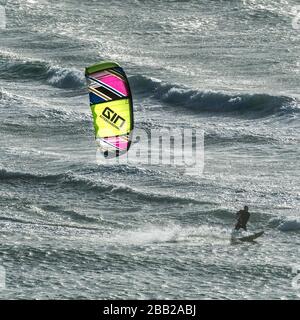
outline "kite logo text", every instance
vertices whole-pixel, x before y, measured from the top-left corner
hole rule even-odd
[[[106,107],[103,111],[101,117],[110,124],[118,129],[122,128],[125,122],[125,119],[123,118],[108,107]]]

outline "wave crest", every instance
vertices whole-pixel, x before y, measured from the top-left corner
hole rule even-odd
[[[295,218],[291,217],[292,218],[275,218],[271,219],[269,223],[270,225],[275,227],[279,230],[284,232],[291,231],[296,231],[300,230],[300,222],[299,218]]]
[[[300,230],[300,221],[296,219],[290,219],[292,220],[288,220],[281,222],[278,228],[281,231],[296,231]]]
[[[137,94],[149,94],[154,98],[160,101],[176,107],[184,107],[196,112],[223,113],[231,113],[248,116],[261,117],[276,114],[284,114],[290,112],[296,112],[300,110],[298,101],[294,97],[282,96],[275,96],[267,94],[229,94],[224,92],[220,92],[204,90],[198,90],[162,82],[162,81],[138,75],[130,78],[131,85]]]
[[[49,84],[55,87],[67,89],[76,89],[85,87],[86,84],[84,74],[83,72],[74,68],[65,68],[57,66],[53,66],[43,61],[33,60],[23,60],[2,55],[2,60],[0,60],[0,77],[7,79],[22,79],[40,81],[44,81]]]

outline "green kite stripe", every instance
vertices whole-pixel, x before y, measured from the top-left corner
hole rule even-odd
[[[110,61],[102,61],[86,68],[85,71],[86,75],[87,75],[100,71],[107,69],[118,67],[120,67],[120,65],[114,62]]]

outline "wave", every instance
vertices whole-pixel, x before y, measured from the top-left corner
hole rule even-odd
[[[85,79],[82,72],[74,68],[68,68],[50,67],[47,71],[47,82],[52,85],[59,88],[72,89],[81,88],[85,87],[86,84]]]
[[[43,81],[48,84],[55,87],[66,89],[77,89],[84,88],[86,84],[85,79],[83,72],[74,68],[65,68],[57,66],[53,66],[48,63],[44,61],[34,60],[24,60],[13,57],[6,54],[0,53],[0,77],[9,80],[26,80]]]
[[[262,117],[275,114],[280,115],[291,113],[299,112],[300,108],[300,102],[294,97],[252,93],[231,94],[219,91],[199,90],[168,83],[141,75],[131,76],[129,80],[135,94],[153,98],[163,103],[176,107],[181,107],[195,112],[218,113],[225,113],[234,114],[239,116]],[[20,80],[33,80],[42,81],[54,87],[66,89],[80,90],[80,94],[85,90],[86,84],[83,71],[73,68],[64,68],[57,66],[53,66],[46,62],[35,60],[22,60],[15,57],[6,56],[0,53],[0,77],[11,80],[15,79]]]
[[[270,220],[270,224],[274,226],[279,230],[284,232],[291,231],[299,231],[300,229],[300,222],[299,218],[275,218]]]
[[[267,94],[229,94],[224,92],[220,92],[203,90],[203,91],[163,82],[159,80],[139,75],[130,77],[131,85],[136,94],[143,95],[150,95],[154,98],[164,103],[177,107],[187,108],[195,112],[220,113],[233,113],[238,115],[242,115],[256,117],[262,117],[274,114],[284,114],[292,112],[299,112],[300,108],[299,102],[296,98],[287,96],[275,96]]]
[[[281,231],[295,231],[300,230],[300,221],[296,219],[292,219],[294,220],[288,220],[281,222],[278,228]]]
[[[119,183],[113,183],[107,180],[99,179],[96,181],[86,176],[70,172],[66,172],[57,174],[43,174],[11,171],[10,171],[0,167],[0,178],[3,183],[11,181],[15,182],[18,181],[26,182],[28,184],[45,183],[50,186],[54,185],[56,190],[59,185],[64,188],[69,187],[83,191],[88,191],[98,193],[105,193],[112,194],[115,198],[116,196],[137,199],[141,201],[150,201],[160,203],[165,203],[174,202],[182,204],[199,204],[208,203],[193,198],[181,196],[174,194],[149,192],[142,190],[138,190],[125,184]],[[107,167],[104,167],[105,171],[107,171]],[[97,171],[101,173],[101,168]]]

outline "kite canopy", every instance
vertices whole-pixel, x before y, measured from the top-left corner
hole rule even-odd
[[[91,110],[93,115],[96,141],[105,157],[115,157],[125,153],[129,150],[131,142],[131,133],[133,129],[133,108],[132,97],[127,77],[123,69],[117,63],[109,61],[103,61],[91,66],[87,67],[85,73],[88,86]]]

